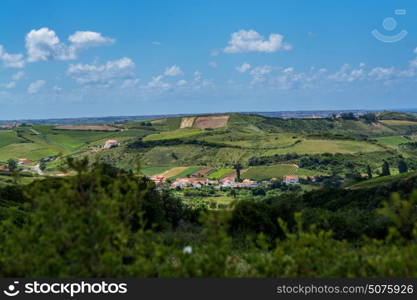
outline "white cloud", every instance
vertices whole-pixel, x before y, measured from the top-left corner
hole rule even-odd
[[[394,69],[393,67],[389,68],[378,67],[374,68],[367,74],[367,75],[376,80],[387,80],[391,79],[394,75]]]
[[[62,43],[54,31],[45,27],[37,30],[33,29],[26,36],[26,46],[28,57],[27,59],[29,62],[44,61],[51,59],[66,60],[76,59],[80,50],[91,47],[104,45],[114,43],[113,39],[107,37],[103,37],[101,33],[89,31],[76,31],[74,34],[70,35],[68,39],[70,43],[69,45]]]
[[[163,45],[160,43],[162,42],[157,41],[154,41],[150,44],[157,46]]]
[[[154,77],[153,77],[151,81],[148,83],[147,87],[151,88],[162,89],[169,89],[171,86],[171,84],[163,81],[164,76],[163,75],[159,75]]]
[[[28,87],[27,92],[30,94],[35,94],[39,92],[40,90],[46,83],[44,80],[38,80],[36,81],[31,83]]]
[[[291,45],[283,41],[284,37],[279,34],[270,34],[269,39],[265,40],[263,36],[257,32],[253,30],[245,31],[247,30],[240,30],[240,31],[232,33],[230,42],[229,40],[229,44],[224,50],[224,52],[229,53],[252,52],[265,52],[269,53],[274,52],[281,50],[289,50],[293,47]]]
[[[69,47],[69,52],[71,57],[76,57],[78,51],[82,49],[87,49],[87,48],[99,46],[111,44],[115,42],[115,40],[107,37],[102,36],[101,33],[89,31],[77,31],[68,38],[71,43]]]
[[[351,82],[362,79],[366,76],[366,71],[365,73],[364,66],[365,66],[362,62],[357,69],[353,68],[348,64],[343,64],[339,71],[333,74],[329,75],[329,79],[339,82]]]
[[[165,73],[164,71],[164,76],[178,76],[183,74],[183,73],[180,67],[176,65],[173,65],[173,66],[166,68]]]
[[[62,90],[62,88],[58,86],[55,86],[51,89],[53,89],[53,91],[57,92],[55,93],[60,93]]]
[[[213,61],[212,61],[208,63],[210,67],[215,68],[219,67],[218,66],[217,62]]]
[[[180,79],[177,83],[177,86],[183,86],[187,84],[187,81],[183,79],[181,81]]]
[[[264,65],[266,66],[257,67],[251,70],[250,75],[252,75],[253,78],[252,83],[256,83],[263,82],[266,80],[266,75],[272,72],[272,67],[268,65]]]
[[[140,80],[137,78],[133,78],[131,79],[125,79],[121,85],[121,88],[130,88],[134,87],[139,84]]]
[[[251,65],[248,63],[244,62],[241,66],[236,67],[236,70],[241,73],[245,73],[247,71],[251,68]]]
[[[100,65],[94,64],[71,64],[68,69],[68,74],[74,77],[77,82],[81,84],[108,84],[117,79],[130,79],[133,75],[132,70],[135,66],[134,62],[129,58],[125,57],[118,60],[113,61],[109,61],[104,64]]]
[[[4,66],[8,68],[23,68],[25,64],[22,54],[10,54],[6,52],[5,48],[1,45],[0,46],[0,61],[2,61]]]
[[[5,88],[9,89],[17,87],[16,86],[16,81],[13,81],[9,82],[9,83],[5,85]]]
[[[15,88],[17,84],[17,82],[23,78],[25,73],[23,71],[19,71],[12,75],[11,80],[7,85],[6,83],[5,87],[8,89]]]
[[[213,56],[218,56],[221,52],[221,51],[216,49],[211,51],[210,50],[210,55]]]
[[[52,57],[62,57],[64,50],[64,48],[54,31],[47,28],[42,28],[38,30],[31,30],[26,36],[26,45],[28,56],[28,61],[31,62],[39,61],[43,61],[47,60]]]

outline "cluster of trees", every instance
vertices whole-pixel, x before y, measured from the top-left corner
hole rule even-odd
[[[0,276],[11,277],[193,277],[296,277],[395,276],[400,277],[417,276],[417,262],[412,259],[417,251],[417,194],[411,194],[417,186],[416,177],[390,183],[383,187],[362,190],[328,189],[313,191],[303,194],[289,192],[258,194],[250,198],[235,202],[233,210],[207,211],[204,207],[187,205],[169,193],[157,191],[153,183],[146,178],[103,164],[69,160],[68,167],[77,173],[74,177],[45,179],[25,186],[17,184],[0,187]],[[390,200],[391,192],[401,193]]]

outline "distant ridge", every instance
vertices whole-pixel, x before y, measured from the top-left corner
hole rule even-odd
[[[300,111],[279,111],[263,112],[259,111],[241,112],[228,112],[206,113],[173,114],[146,115],[126,116],[87,117],[63,118],[35,119],[0,120],[0,125],[5,124],[9,124],[15,122],[48,125],[92,125],[118,123],[126,123],[136,121],[140,121],[177,117],[211,115],[218,115],[235,113],[246,114],[254,114],[267,117],[290,118],[304,118],[312,116],[327,117],[332,114],[337,114],[349,112],[360,114],[381,112],[385,111],[383,109],[379,110],[362,110],[322,110]],[[406,112],[413,113],[417,112],[417,109],[410,108],[408,109],[388,110],[395,112]]]

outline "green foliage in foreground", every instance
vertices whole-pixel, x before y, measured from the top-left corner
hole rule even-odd
[[[124,173],[105,165],[96,164],[89,168],[86,161],[77,162],[69,161],[69,166],[78,173],[73,178],[55,179],[35,182],[28,187],[10,186],[0,191],[0,276],[15,277],[67,277],[71,276],[84,277],[359,277],[380,276],[417,277],[417,262],[414,257],[417,251],[416,203],[417,194],[413,194],[407,201],[396,196],[379,208],[378,213],[390,222],[389,234],[379,240],[358,237],[354,243],[334,238],[331,232],[311,227],[306,229],[301,213],[296,213],[292,223],[276,220],[281,237],[272,242],[262,233],[248,237],[244,240],[236,240],[230,233],[230,213],[226,211],[203,214],[202,223],[196,220],[197,211],[187,208],[171,196],[157,192],[147,179]],[[256,211],[248,211],[244,217],[256,222]],[[286,204],[275,208],[279,211],[292,211]]]

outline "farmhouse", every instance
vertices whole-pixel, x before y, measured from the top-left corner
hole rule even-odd
[[[243,185],[243,187],[248,188],[257,187],[258,185],[259,184],[255,181],[248,179],[244,179],[242,183]]]
[[[283,179],[284,183],[289,184],[299,184],[299,177],[295,175],[287,175],[283,176]]]
[[[9,169],[8,165],[0,165],[0,171],[9,171]]]
[[[108,149],[113,147],[117,147],[119,146],[119,142],[117,140],[111,139],[109,141],[108,139],[105,143],[103,147],[104,149]]]
[[[153,175],[155,176],[151,176],[150,179],[156,184],[161,184],[165,181],[165,177],[160,175]]]

